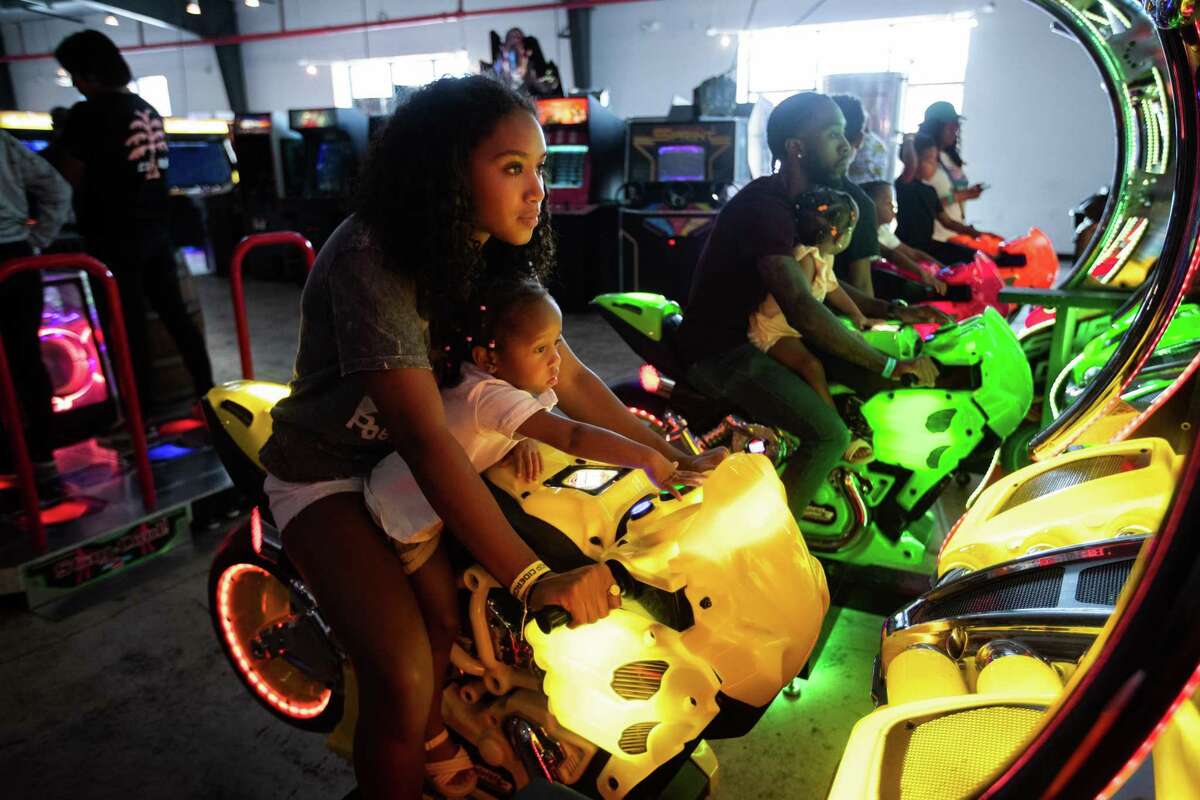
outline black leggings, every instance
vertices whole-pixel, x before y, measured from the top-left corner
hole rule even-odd
[[[45,461],[51,459],[52,384],[41,357],[39,331],[43,306],[42,273],[34,271],[17,274],[0,284],[0,328],[18,402],[24,414],[28,450],[34,461]],[[0,263],[33,254],[26,241],[0,244]],[[8,454],[8,439],[0,436],[0,452]],[[11,420],[4,419],[3,425],[13,424]]]
[[[201,396],[213,387],[212,370],[203,335],[188,314],[182,295],[171,244],[164,234],[145,238],[132,237],[122,240],[88,241],[88,252],[106,265],[117,281],[139,394],[144,410],[151,399],[148,395],[151,370],[146,314],[151,308],[156,312],[172,337],[194,384],[197,397]],[[102,310],[102,318],[108,319],[106,298],[97,290],[97,301]]]

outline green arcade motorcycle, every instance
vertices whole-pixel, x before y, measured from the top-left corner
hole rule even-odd
[[[941,374],[937,388],[897,388],[861,399],[861,414],[873,433],[874,460],[866,464],[839,463],[807,508],[793,510],[811,552],[823,558],[890,574],[907,573],[923,582],[932,571],[938,531],[931,508],[950,478],[974,465],[985,465],[1007,435],[1014,431],[1028,412],[1032,399],[1032,376],[1022,349],[1005,319],[990,307],[983,314],[940,329],[925,341],[909,326],[896,326],[863,334],[872,346],[900,360],[926,354],[935,361]],[[632,411],[665,436],[693,452],[716,446],[768,455],[781,473],[794,453],[797,438],[787,431],[760,423],[690,387],[675,338],[683,316],[679,305],[658,294],[623,293],[601,295],[592,302],[627,344],[645,361],[638,378],[611,387]],[[830,386],[834,395],[853,393],[845,386]]]
[[[1122,399],[1138,410],[1145,410],[1180,376],[1200,351],[1200,305],[1186,302],[1178,308],[1151,355],[1129,387],[1122,394]],[[1091,339],[1059,375],[1049,393],[1052,413],[1056,416],[1078,398],[1110,359],[1132,323],[1134,315],[1131,311],[1114,321],[1099,335]]]

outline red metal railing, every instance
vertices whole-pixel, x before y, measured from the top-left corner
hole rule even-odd
[[[304,253],[306,261],[306,272],[310,272],[316,256],[314,248],[306,238],[297,232],[289,231],[278,231],[246,236],[237,245],[232,257],[229,276],[237,336],[243,376],[247,380],[253,379],[254,375],[248,327],[246,315],[242,269],[243,261],[247,253],[257,247],[279,245],[290,245],[300,248]]]
[[[157,506],[157,498],[149,460],[147,444],[138,394],[128,344],[126,327],[116,281],[109,270],[99,261],[80,252],[17,258],[0,264],[0,285],[9,278],[22,272],[38,272],[53,269],[77,269],[85,271],[102,286],[108,302],[111,331],[106,340],[113,354],[120,393],[124,400],[126,421],[134,449],[135,464],[145,509],[152,512]],[[40,504],[33,470],[20,420],[21,416],[9,364],[3,345],[0,340],[0,410],[8,422],[5,426],[15,463],[24,508],[35,550],[40,553],[46,551],[46,535],[40,512]]]

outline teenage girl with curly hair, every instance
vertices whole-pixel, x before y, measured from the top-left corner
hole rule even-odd
[[[474,289],[485,278],[542,279],[555,259],[542,175],[546,151],[544,137],[529,102],[485,77],[438,80],[416,92],[395,114],[376,141],[364,166],[353,215],[341,224],[323,248],[303,290],[299,348],[289,395],[273,409],[274,431],[259,456],[269,474],[264,488],[287,555],[310,587],[355,667],[360,695],[354,754],[356,775],[364,798],[419,798],[427,769],[444,792],[460,793],[475,780],[469,766],[448,775],[444,764],[458,754],[435,713],[434,678],[446,670],[444,654],[457,629],[453,574],[444,557],[430,555],[422,562],[420,602],[407,573],[416,554],[393,548],[369,514],[363,499],[363,478],[391,451],[403,458],[432,508],[486,569],[528,606],[562,605],[579,625],[597,620],[619,604],[608,567],[598,565],[552,574],[513,530],[448,428],[430,353],[440,353]],[[714,461],[686,457],[642,427],[563,341],[556,389],[561,408],[573,418],[616,431],[652,447],[687,470],[704,471]]]

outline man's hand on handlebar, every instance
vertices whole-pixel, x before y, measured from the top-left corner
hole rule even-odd
[[[931,306],[918,305],[916,306],[903,306],[895,309],[894,313],[897,319],[907,324],[924,323],[934,323],[940,325],[954,324],[954,319],[945,313]]]
[[[914,381],[916,386],[929,387],[934,386],[939,372],[932,359],[926,356],[911,359],[898,361],[891,377],[904,383],[910,382],[905,380],[905,376],[913,376],[909,381]]]
[[[602,562],[566,572],[548,575],[535,584],[529,595],[529,608],[536,610],[548,606],[562,607],[571,617],[570,627],[591,623],[603,618],[613,609],[621,607],[620,593],[611,590],[618,584],[608,566]]]

